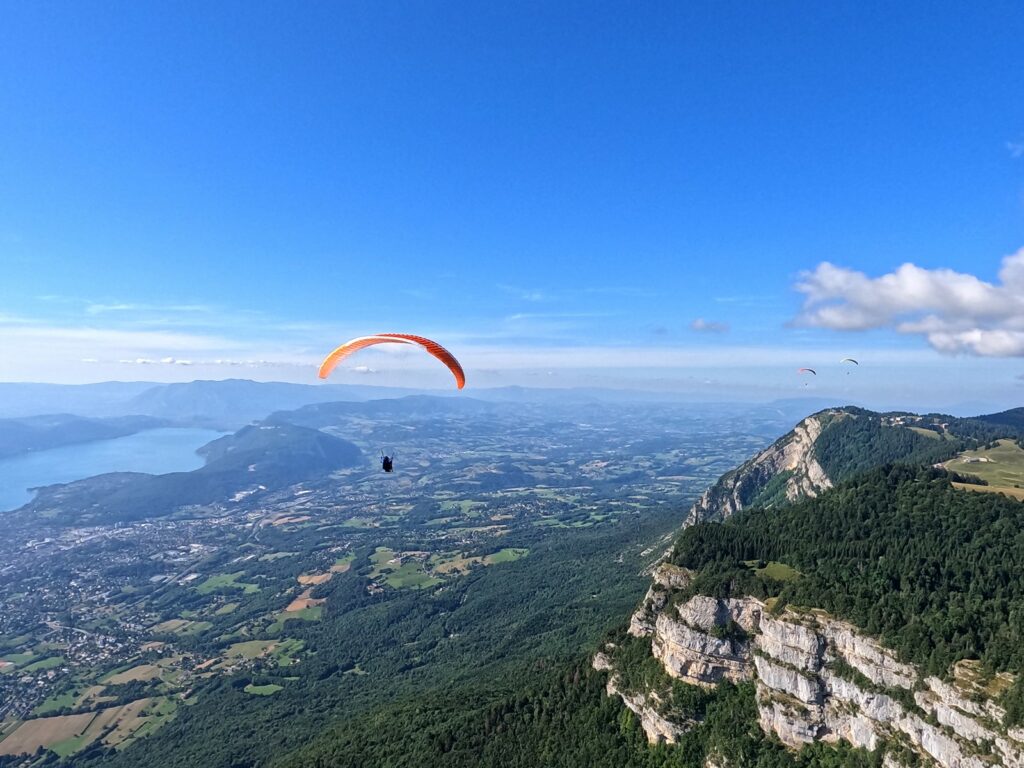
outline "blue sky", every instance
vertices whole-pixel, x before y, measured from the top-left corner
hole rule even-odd
[[[394,3],[4,3],[0,47],[0,379],[66,381],[239,376],[312,382],[315,359],[347,336],[389,329],[434,335],[464,359],[471,385],[630,386],[754,398],[804,393],[795,365],[829,367],[848,353],[863,359],[858,398],[1018,399],[1024,360],[1024,284],[1011,257],[1024,247],[1024,9],[1017,3]],[[408,353],[366,353],[360,369],[339,370],[338,381],[445,386],[443,375]],[[849,391],[851,379],[837,370],[812,384],[819,394]]]

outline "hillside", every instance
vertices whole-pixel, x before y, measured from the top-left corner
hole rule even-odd
[[[703,718],[686,707],[683,683],[713,689],[723,683],[753,683],[759,726],[791,747],[838,741],[923,765],[957,768],[1020,764],[1024,757],[1024,691],[1017,679],[1024,666],[1019,616],[1024,609],[1024,539],[1007,533],[1024,527],[1024,505],[1010,499],[958,492],[942,470],[894,467],[871,471],[820,495],[776,510],[752,509],[721,524],[701,524],[685,530],[632,623],[629,635],[608,646],[594,663],[610,672],[609,686],[641,717],[650,740],[684,741]]]
[[[724,475],[695,503],[687,518],[687,524],[724,519],[749,506],[773,507],[804,498],[813,497],[843,480],[871,468],[895,462],[911,464],[931,464],[950,459],[959,451],[976,444],[976,437],[990,439],[999,429],[991,425],[940,415],[921,416],[904,413],[881,414],[849,406],[844,408],[827,409],[807,417],[765,450]]]
[[[1011,427],[1018,431],[1024,431],[1024,408],[1014,408],[1002,412],[975,417],[975,420],[998,427]]]
[[[1024,506],[1006,497],[957,491],[956,476],[932,465],[952,456],[1020,450],[995,435],[1015,438],[1014,427],[969,419],[845,408],[822,411],[718,480],[702,504],[723,522],[700,521],[686,526],[627,627],[623,620],[645,586],[641,578],[667,540],[642,529],[657,517],[671,524],[679,512],[646,500],[643,515],[592,529],[565,527],[549,538],[538,507],[547,494],[563,515],[585,504],[554,487],[541,487],[529,502],[508,505],[531,515],[531,525],[500,539],[529,549],[530,556],[498,568],[475,569],[427,589],[377,586],[381,563],[402,551],[401,566],[413,569],[448,525],[461,547],[472,539],[467,520],[497,524],[502,518],[451,498],[457,471],[441,480],[441,509],[414,502],[404,513],[396,483],[408,483],[411,500],[442,463],[421,474],[385,478],[370,472],[356,494],[373,488],[383,516],[330,519],[324,513],[348,508],[351,491],[324,505],[313,523],[263,528],[258,536],[237,538],[252,557],[275,540],[273,560],[255,557],[242,566],[237,548],[223,554],[219,572],[265,589],[227,617],[289,601],[274,576],[312,573],[291,559],[306,540],[334,562],[331,544],[364,535],[350,556],[354,566],[314,589],[309,597],[326,601],[316,621],[289,622],[288,636],[306,642],[309,655],[284,669],[257,662],[240,672],[201,684],[200,697],[152,736],[151,748],[105,753],[101,745],[75,756],[85,766],[157,764],[284,766],[548,766],[602,768],[896,768],[902,766],[977,768],[1024,765],[1024,693],[1017,674],[1024,665],[1019,617],[1024,611]],[[300,464],[323,462],[323,443],[292,441],[317,425],[375,446],[380,435],[407,432],[430,444],[443,433],[462,451],[460,407],[482,415],[481,434],[504,446],[517,423],[488,415],[489,404],[409,398],[387,403],[314,404],[205,446],[206,468],[190,474],[201,493],[204,473],[267,474],[286,445]],[[623,465],[673,449],[662,411],[620,447],[600,453],[602,463],[623,454]],[[205,658],[230,639],[228,618],[209,612],[210,633],[197,639]],[[214,608],[182,584],[158,600],[185,599],[191,612]],[[715,474],[765,443],[748,437]],[[566,483],[598,464],[566,458]],[[670,475],[689,464],[667,455],[652,476]],[[520,460],[499,452],[489,463],[512,470]],[[606,488],[627,494],[633,481],[616,475]],[[538,481],[509,475],[515,495]],[[315,490],[301,502],[304,515],[317,508]],[[484,499],[493,494],[477,472],[472,477]],[[581,425],[606,429],[595,410]],[[374,418],[387,422],[381,433],[366,431]],[[282,512],[293,513],[297,500],[283,497]],[[271,500],[256,495],[254,508],[267,509]],[[702,437],[695,462],[709,456]],[[547,450],[528,449],[543,466]],[[405,529],[394,525],[395,511],[406,516]],[[240,601],[231,586],[219,598]]]
[[[145,416],[130,416],[106,418],[87,418],[66,414],[54,414],[0,420],[0,458],[69,445],[130,435],[143,430],[169,426],[168,420]]]
[[[971,419],[835,409],[813,415],[767,449],[724,476],[697,502],[670,556],[655,572],[653,585],[624,633],[616,634],[594,660],[595,668],[607,673],[607,693],[620,697],[652,742],[674,742],[681,751],[703,750],[691,765],[707,760],[729,766],[738,755],[706,746],[714,703],[745,689],[755,724],[804,758],[824,744],[861,748],[886,764],[976,768],[993,765],[1024,765],[1024,638],[1019,616],[1024,614],[1024,539],[1024,504],[1005,496],[963,492],[960,477],[930,466],[972,448],[991,447],[986,454],[1020,450],[1006,438],[1021,438],[1014,411]]]
[[[199,450],[207,460],[204,466],[194,471],[154,475],[123,473],[104,475],[67,484],[41,489],[36,498],[23,510],[71,525],[78,525],[96,521],[113,522],[165,516],[193,505],[214,504],[226,505],[255,495],[273,491],[306,480],[321,477],[335,470],[354,465],[362,460],[362,453],[354,444],[316,430],[292,425],[279,424],[245,427],[231,435],[217,439]]]

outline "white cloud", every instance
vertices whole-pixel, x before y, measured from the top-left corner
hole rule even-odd
[[[86,314],[95,315],[108,313],[135,312],[162,312],[185,313],[199,313],[208,314],[212,312],[212,308],[202,305],[165,305],[130,303],[90,303],[85,307]]]
[[[308,378],[309,371],[314,371],[319,355],[297,347],[286,340],[261,338],[241,339],[221,334],[159,330],[88,327],[39,322],[7,324],[0,321],[0,380],[74,381],[122,378],[126,370],[137,369],[144,378],[171,380],[190,374],[213,378],[236,369],[247,369],[247,375],[253,375],[260,369],[266,369],[266,376],[275,377],[285,370],[290,376]]]
[[[350,368],[349,370],[355,373],[362,374],[374,374],[378,373],[378,370],[364,365],[361,365]]]
[[[131,359],[119,359],[117,364],[126,365],[198,366],[211,367],[283,368],[307,368],[315,366],[312,362],[298,362],[271,360],[249,359],[225,359],[195,360],[166,357],[158,359],[140,358]],[[100,363],[105,362],[94,357],[80,360],[86,363]]]
[[[924,336],[934,349],[947,354],[963,353],[995,357],[1024,356],[1024,252],[1023,248],[1003,259],[997,283],[990,283],[972,275],[948,269],[924,269],[908,262],[892,272],[873,279],[864,273],[824,262],[812,271],[802,273],[795,289],[805,296],[803,310],[795,321],[795,325],[854,331],[889,327],[903,334]]]
[[[35,345],[35,352],[50,353],[72,347],[88,347],[90,351],[117,349],[172,351],[185,350],[208,350],[238,347],[238,342],[227,338],[210,335],[156,331],[141,331],[80,327],[70,327],[24,324],[6,328],[0,341],[0,348],[28,347]]]
[[[708,321],[702,318],[697,318],[690,323],[691,330],[699,332],[714,333],[723,333],[729,331],[729,325],[725,323],[713,321]]]

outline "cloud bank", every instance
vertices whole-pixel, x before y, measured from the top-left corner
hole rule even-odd
[[[690,326],[691,330],[698,332],[711,333],[723,333],[729,330],[728,324],[714,321],[708,321],[702,318],[697,318],[691,322]]]
[[[968,354],[990,357],[1024,357],[1024,252],[1023,248],[1002,260],[997,282],[991,283],[972,275],[948,269],[927,269],[908,263],[889,273],[873,279],[865,273],[823,262],[812,271],[802,273],[795,287],[805,297],[802,313],[794,320],[796,325],[851,331],[887,328],[902,334],[922,336],[937,351],[947,354]]]

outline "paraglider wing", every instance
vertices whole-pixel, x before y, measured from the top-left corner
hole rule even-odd
[[[858,361],[852,358],[845,358],[840,361],[842,363],[846,363],[848,362],[859,366],[859,365]]]
[[[453,355],[438,343],[424,337],[407,334],[383,333],[371,336],[361,337],[351,340],[335,349],[325,358],[320,367],[318,376],[326,379],[340,361],[357,351],[373,345],[385,343],[396,343],[418,345],[447,366],[455,378],[459,390],[465,386],[465,374],[460,363]]]
[[[814,369],[808,368],[799,368],[797,373],[808,373],[812,374],[816,376],[816,372]]]

